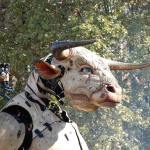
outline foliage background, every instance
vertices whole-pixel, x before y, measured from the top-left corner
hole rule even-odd
[[[77,39],[84,39],[97,38],[99,41],[87,48],[97,52],[103,57],[126,62],[150,62],[150,0],[100,0],[102,1],[96,0],[0,0],[0,62],[9,62],[11,65],[11,73],[17,77],[18,81],[16,89],[17,92],[23,90],[33,62],[41,57],[42,57],[50,52],[49,46],[54,40]],[[150,150],[150,69],[144,69],[130,72],[115,72],[116,76],[123,89],[124,97],[122,104],[115,108],[111,109],[101,108],[95,112],[92,113],[78,112],[67,106],[66,107],[70,116],[78,125],[91,150]],[[1,105],[5,102],[1,99],[0,101]]]

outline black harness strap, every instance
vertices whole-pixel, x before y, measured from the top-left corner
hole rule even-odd
[[[13,116],[19,123],[23,123],[25,126],[25,136],[23,142],[18,150],[29,150],[30,147],[32,142],[32,134],[33,122],[31,116],[27,110],[20,106],[16,105],[11,105],[13,106],[10,106],[4,109],[3,112],[5,112]]]
[[[32,98],[30,94],[29,94],[26,90],[25,95],[27,98],[29,100],[34,103],[37,103],[39,106],[41,110],[41,111],[45,111],[46,110],[46,106],[45,106],[38,101]]]
[[[66,111],[62,110],[62,112],[60,112],[60,108],[54,103],[51,103],[49,110],[51,111],[58,117],[63,121],[66,122],[70,122],[70,119],[67,114]],[[34,103],[37,103],[39,106],[41,110],[41,111],[45,111],[46,109],[46,107],[47,109],[49,105],[44,105],[40,103],[40,102],[36,100],[31,97],[30,92],[29,94],[26,90],[25,92],[25,97],[26,95],[27,99]]]

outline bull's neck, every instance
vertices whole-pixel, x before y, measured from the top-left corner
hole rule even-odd
[[[31,73],[28,79],[27,83],[25,87],[25,91],[35,100],[40,102],[41,104],[46,105],[49,103],[50,99],[50,92],[48,92],[48,91],[44,86],[44,85],[40,79],[39,76],[39,74],[34,71],[32,72]]]

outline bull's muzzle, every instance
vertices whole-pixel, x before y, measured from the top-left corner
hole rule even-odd
[[[91,98],[92,104],[93,102],[96,106],[100,106],[113,107],[120,103],[121,99],[121,89],[120,87],[116,87],[112,85],[108,84],[104,85],[103,87],[92,94]]]

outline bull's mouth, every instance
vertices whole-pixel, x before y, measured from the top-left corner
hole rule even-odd
[[[99,105],[106,107],[113,107],[117,106],[120,102],[112,101],[106,100],[103,102],[99,103]]]
[[[68,99],[70,99],[70,102],[73,107],[81,110],[88,111],[94,111],[99,107],[113,107],[117,106],[118,103],[119,105],[121,98],[121,90],[118,88],[113,87],[115,86],[110,85],[106,85],[104,86],[98,90],[92,93],[90,97],[85,94],[70,93],[66,94],[68,95]]]
[[[112,107],[116,107],[115,106],[120,103],[121,97],[121,89],[119,88],[117,88],[109,84],[107,84],[99,90],[95,92],[92,94],[91,99],[96,106]]]

